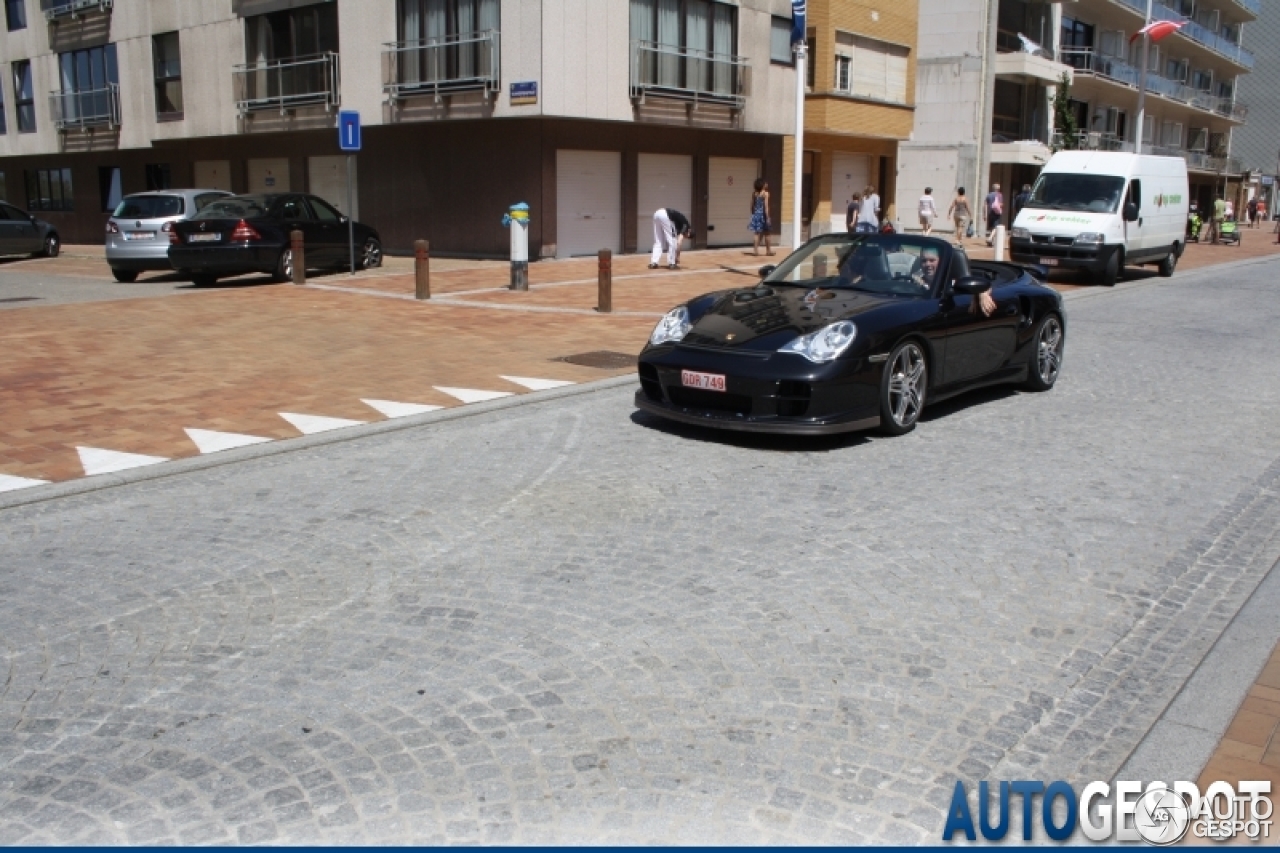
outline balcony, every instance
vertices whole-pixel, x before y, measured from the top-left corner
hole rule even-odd
[[[339,69],[338,54],[331,52],[319,55],[238,65],[233,68],[233,87],[238,113],[242,118],[250,113],[268,110],[279,110],[282,115],[289,110],[305,106],[323,106],[328,113],[340,104]]]
[[[50,93],[50,110],[56,127],[59,131],[80,130],[96,127],[120,127],[121,121],[119,87],[116,83],[101,89]]]
[[[1185,25],[1179,30],[1179,34],[1201,45],[1243,68],[1252,69],[1255,64],[1255,58],[1253,54],[1239,45],[1193,21],[1165,6],[1158,3],[1152,5],[1152,20],[1162,20],[1185,21]],[[1146,0],[1111,0],[1134,11],[1145,19],[1146,9]],[[1250,3],[1245,3],[1246,8],[1250,8]]]
[[[1201,110],[1214,113],[1237,122],[1244,122],[1247,115],[1247,107],[1235,102],[1233,98],[1221,97],[1153,73],[1147,73],[1146,86],[1149,93]],[[1141,75],[1139,69],[1121,60],[1098,53],[1090,48],[1063,48],[1060,52],[1064,63],[1074,69],[1077,74],[1092,74],[1134,89],[1139,87]]]
[[[1234,0],[1235,4],[1250,14],[1256,19],[1261,16],[1261,4],[1260,0]]]
[[[632,41],[630,47],[630,87],[632,100],[641,105],[648,96],[687,101],[695,105],[703,103],[728,105],[733,111],[744,108],[750,64],[744,57],[689,48],[683,48],[646,41]]]
[[[998,53],[995,60],[995,75],[1000,76],[1030,78],[1053,84],[1060,82],[1062,74],[1066,73],[1070,79],[1072,67],[1066,64],[1055,61],[1051,58],[1023,51]]]
[[[1181,156],[1187,163],[1188,169],[1195,171],[1232,174],[1239,173],[1242,167],[1241,161],[1236,158],[1213,155],[1205,151],[1189,150],[1181,147],[1156,145],[1145,142],[1142,153],[1163,156]],[[1069,138],[1060,132],[1053,133],[1052,144],[1054,150],[1134,151],[1134,143],[1123,139],[1114,134],[1091,131],[1081,131]]]
[[[1093,131],[1077,131],[1073,136],[1069,137],[1056,130],[1053,134],[1051,143],[1054,150],[1068,149],[1073,150],[1118,151],[1133,151],[1133,143],[1128,142],[1113,133]]]
[[[383,89],[390,104],[408,97],[433,96],[439,102],[444,95],[479,90],[486,98],[500,90],[500,32],[484,31],[424,41],[397,42],[384,44],[383,57]]]
[[[93,11],[110,11],[113,6],[113,0],[41,0],[40,5],[45,18],[50,22],[56,23],[58,19],[67,17],[76,18]]]

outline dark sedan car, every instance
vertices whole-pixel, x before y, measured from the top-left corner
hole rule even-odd
[[[766,267],[758,285],[700,296],[670,311],[658,325],[640,356],[637,407],[672,420],[735,430],[803,434],[828,434],[877,427],[891,435],[913,430],[925,404],[974,388],[1001,383],[1017,383],[1034,390],[1049,390],[1059,377],[1065,338],[1065,315],[1060,294],[1042,284],[1026,267],[969,260],[964,252],[939,239],[894,235],[831,234],[807,242],[775,268]],[[994,298],[994,311],[981,310],[983,292]]]
[[[32,254],[38,257],[56,257],[59,253],[61,245],[59,236],[53,225],[7,203],[0,201],[0,255],[17,254]]]
[[[170,235],[169,262],[173,268],[190,276],[197,285],[214,283],[217,278],[253,272],[269,273],[279,281],[292,280],[294,266],[289,233],[296,229],[303,232],[307,268],[345,268],[349,266],[348,219],[322,199],[311,195],[289,193],[234,196],[212,202],[189,220],[174,223]],[[357,222],[354,227],[357,268],[378,267],[382,261],[382,248],[377,230]]]

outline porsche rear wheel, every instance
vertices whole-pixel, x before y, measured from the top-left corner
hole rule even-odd
[[[1050,314],[1040,321],[1035,334],[1035,345],[1032,354],[1033,362],[1029,368],[1027,381],[1024,387],[1036,391],[1047,391],[1053,387],[1060,372],[1065,340],[1064,332],[1061,321],[1056,314]]]
[[[928,374],[927,362],[924,353],[919,344],[913,341],[907,341],[898,345],[889,356],[881,381],[880,406],[881,410],[880,423],[881,431],[888,435],[901,435],[911,431],[917,423],[925,402]]]

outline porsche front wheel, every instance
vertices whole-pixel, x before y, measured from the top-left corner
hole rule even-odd
[[[928,373],[927,362],[923,351],[917,342],[909,341],[897,345],[889,357],[881,380],[880,403],[881,412],[880,421],[881,431],[889,435],[901,435],[911,431],[915,427],[925,402]]]

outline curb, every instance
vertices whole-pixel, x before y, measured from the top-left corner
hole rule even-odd
[[[549,390],[519,394],[512,397],[451,407],[441,410],[342,428],[315,434],[283,439],[163,462],[113,473],[95,475],[0,493],[0,511],[121,486],[165,478],[207,469],[340,443],[546,402],[623,387],[637,381],[633,373]]]

